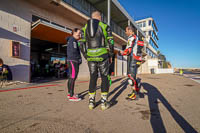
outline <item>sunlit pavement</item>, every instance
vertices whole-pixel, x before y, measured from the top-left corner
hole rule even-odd
[[[102,111],[100,108],[100,85],[101,81],[99,78],[97,88],[96,97],[97,107],[93,110],[88,110],[88,93],[89,79],[78,79],[75,86],[75,91],[84,100],[77,102],[69,102],[66,95],[67,94],[66,87],[67,83],[66,80],[52,81],[30,84],[22,84],[6,88],[0,89],[0,133],[14,133],[18,132],[33,133],[103,133],[132,133],[136,132],[141,133],[163,133],[167,132],[172,133],[186,132],[191,133],[200,132],[199,124],[200,126],[200,108],[199,104],[200,84],[184,76],[181,76],[172,74],[148,75],[138,75],[141,80],[140,87],[139,99],[135,101],[127,101],[126,98],[131,91],[131,89],[128,85],[125,77],[113,77],[113,83],[109,92],[109,99],[111,106],[108,110]]]

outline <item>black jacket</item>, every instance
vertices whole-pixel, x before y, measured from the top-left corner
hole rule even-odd
[[[70,37],[68,37],[67,40],[67,60],[73,60],[78,62],[81,63],[81,57],[80,50],[78,45],[78,41],[72,36]]]

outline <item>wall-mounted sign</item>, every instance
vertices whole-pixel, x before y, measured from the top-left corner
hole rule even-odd
[[[20,56],[20,42],[15,41],[11,41],[11,56],[14,57],[19,58]]]

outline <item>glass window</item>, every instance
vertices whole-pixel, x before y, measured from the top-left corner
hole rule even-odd
[[[146,22],[147,21],[143,22],[143,27],[146,27]]]
[[[149,27],[151,24],[151,20],[149,20]]]
[[[151,36],[151,31],[149,31],[149,36]]]
[[[141,28],[142,27],[142,23],[139,23],[139,27]]]
[[[71,0],[62,0],[65,2],[69,4],[71,4]]]
[[[157,49],[157,48],[155,44],[151,38],[149,41],[149,43],[156,51]]]
[[[89,11],[90,7],[90,4],[89,4],[85,1],[82,0],[82,2],[81,0],[82,4],[81,8],[82,6],[82,11],[89,16],[90,14],[90,9]]]

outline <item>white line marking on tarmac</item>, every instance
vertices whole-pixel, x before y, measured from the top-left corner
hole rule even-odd
[[[200,76],[198,76],[190,74],[183,74],[183,76],[197,82],[198,83],[200,83]]]

